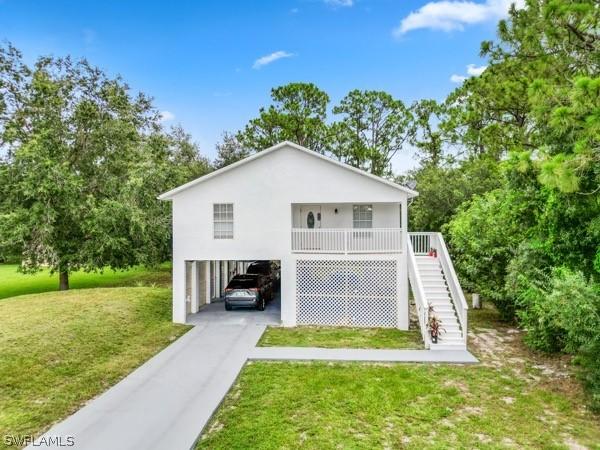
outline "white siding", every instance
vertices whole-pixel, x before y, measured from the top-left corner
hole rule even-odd
[[[290,325],[294,323],[294,287],[295,269],[291,252],[292,204],[305,204],[336,203],[341,205],[337,215],[332,214],[334,206],[326,206],[323,227],[352,227],[352,203],[374,204],[373,227],[398,227],[400,218],[398,204],[407,198],[407,193],[307,154],[292,147],[286,147],[221,174],[180,192],[173,197],[173,209],[174,321],[185,322],[185,260],[241,260],[264,259],[282,260],[282,320]],[[213,239],[213,203],[233,203],[234,239]]]

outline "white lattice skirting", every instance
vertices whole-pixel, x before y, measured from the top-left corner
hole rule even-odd
[[[296,314],[297,324],[302,325],[354,326],[361,327],[396,327],[398,322],[397,311],[397,264],[395,260],[375,260],[371,261],[359,260],[297,260],[296,267],[296,303]]]

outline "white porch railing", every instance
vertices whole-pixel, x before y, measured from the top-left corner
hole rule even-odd
[[[430,250],[435,249],[437,253],[437,257],[440,262],[444,276],[450,292],[450,296],[458,317],[462,331],[463,339],[466,345],[467,337],[467,314],[468,306],[458,279],[446,245],[443,237],[441,233],[433,232],[409,232],[409,239],[415,255],[426,255]],[[409,269],[411,264],[409,260]]]
[[[418,269],[415,253],[413,249],[412,240],[408,238],[407,243],[408,271],[409,280],[412,287],[413,295],[415,302],[419,325],[423,340],[426,348],[429,348],[431,343],[431,338],[428,329],[429,306]]]
[[[335,253],[339,254],[358,253],[402,253],[402,230],[398,228],[331,229],[324,228],[312,229],[293,228],[291,233],[292,251],[298,253]]]

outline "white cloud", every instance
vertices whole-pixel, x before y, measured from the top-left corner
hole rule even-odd
[[[337,7],[352,7],[355,1],[351,0],[324,0],[324,3],[330,6]]]
[[[264,66],[272,63],[273,62],[283,58],[288,58],[293,56],[295,54],[284,51],[277,51],[267,55],[263,56],[259,58],[254,62],[253,67],[255,69],[259,69]]]
[[[160,120],[161,122],[165,122],[174,120],[176,116],[172,112],[164,110],[166,111],[160,111]]]
[[[393,30],[394,36],[399,37],[410,31],[423,28],[444,31],[463,30],[466,25],[498,20],[507,16],[511,4],[515,3],[518,8],[522,8],[526,0],[487,0],[479,3],[472,1],[453,1],[443,0],[430,2],[412,12],[402,20],[399,26]]]
[[[462,83],[468,78],[472,76],[480,76],[487,68],[487,66],[477,66],[473,64],[467,64],[467,75],[462,75],[454,74],[450,76],[450,81],[454,83]]]
[[[467,74],[471,76],[479,76],[486,70],[487,66],[482,66],[478,67],[473,64],[469,64],[467,67]]]
[[[466,76],[454,74],[450,76],[450,81],[454,83],[460,83],[464,82],[467,78]]]

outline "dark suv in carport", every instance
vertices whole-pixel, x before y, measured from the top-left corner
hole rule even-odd
[[[272,261],[264,260],[259,260],[251,263],[248,267],[246,271],[247,274],[261,274],[267,276],[271,281],[273,289],[278,289],[280,281],[280,267],[278,263]]]
[[[232,278],[225,289],[225,309],[229,311],[236,307],[255,307],[259,310],[264,311],[266,302],[271,300],[273,295],[271,278],[261,274],[245,274],[243,275],[237,275]]]

